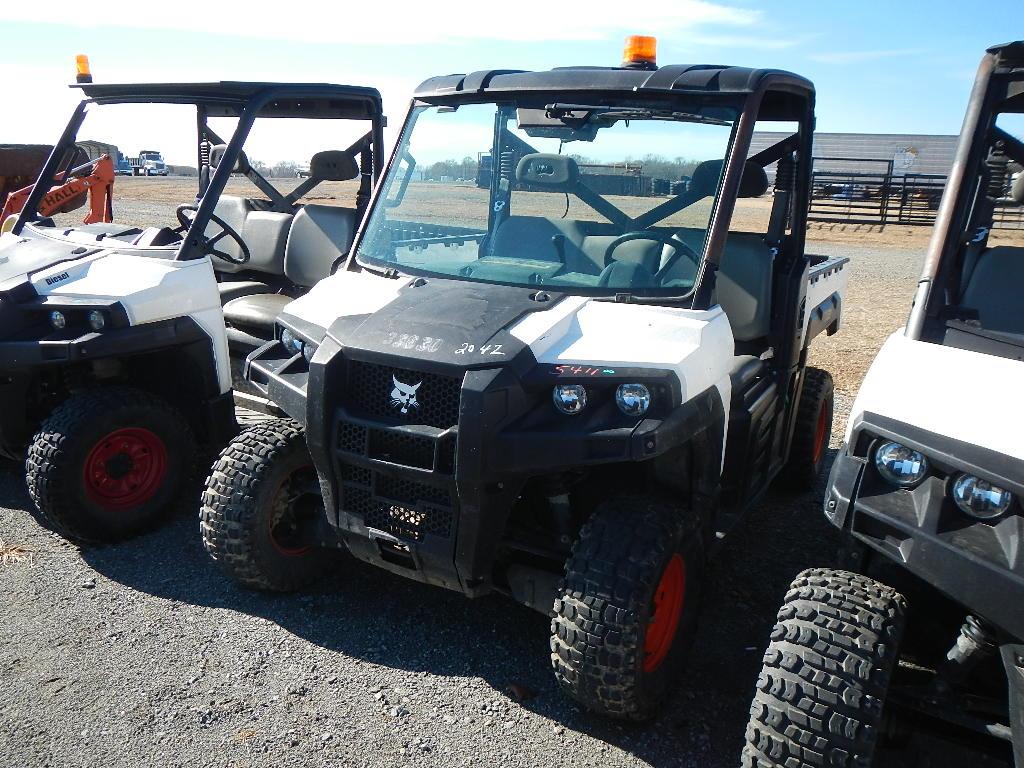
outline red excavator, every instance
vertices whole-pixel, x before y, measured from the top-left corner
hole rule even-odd
[[[115,177],[115,166],[110,156],[105,154],[95,160],[78,166],[55,177],[57,184],[44,195],[37,208],[38,214],[45,216],[72,211],[82,205],[82,197],[88,193],[89,211],[83,221],[87,224],[112,221],[112,190]],[[30,184],[9,194],[0,215],[0,226],[12,215],[21,212],[33,188]]]

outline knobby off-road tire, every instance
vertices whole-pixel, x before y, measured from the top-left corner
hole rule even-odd
[[[616,718],[640,720],[653,716],[683,666],[695,629],[704,564],[703,547],[695,517],[663,500],[640,496],[614,498],[600,505],[582,529],[565,567],[565,577],[555,601],[550,643],[552,663],[557,681],[567,694],[588,709]]]
[[[834,384],[830,373],[824,370],[808,367],[805,372],[804,382],[798,409],[789,458],[779,478],[785,486],[793,490],[808,490],[814,487],[823,467],[831,435],[834,406]]]
[[[203,493],[200,526],[204,546],[214,561],[236,582],[246,587],[270,591],[294,591],[322,577],[333,563],[333,552],[318,546],[310,532],[324,513],[315,473],[302,430],[294,421],[276,419],[255,425],[243,431],[222,451],[209,476]]]
[[[126,387],[111,387],[72,394],[43,422],[27,450],[26,476],[29,493],[44,521],[65,538],[83,544],[99,544],[125,539],[156,526],[173,510],[194,469],[195,442],[185,417],[163,399],[144,391]]]
[[[792,584],[780,609],[756,688],[742,756],[744,768],[869,767],[878,737],[886,694],[899,653],[899,647],[905,623],[906,603],[903,596],[888,586],[856,573],[826,569],[810,569],[800,574]]]

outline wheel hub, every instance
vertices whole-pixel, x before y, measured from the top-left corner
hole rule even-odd
[[[283,555],[292,557],[303,555],[313,547],[308,540],[308,536],[304,535],[303,524],[310,516],[310,511],[303,497],[307,495],[301,489],[301,474],[305,471],[311,470],[313,466],[309,465],[297,469],[283,481],[275,496],[268,525],[270,542],[275,549]]]
[[[114,479],[119,480],[131,473],[134,468],[134,463],[131,457],[126,453],[118,453],[105,462],[105,468],[108,475]]]
[[[650,673],[657,669],[665,660],[674,642],[685,603],[686,581],[686,568],[685,559],[677,552],[670,559],[663,572],[653,597],[652,608],[646,629],[644,647],[643,672]]]
[[[106,509],[119,511],[128,509],[149,501],[161,487],[166,475],[168,460],[167,451],[163,440],[150,430],[139,428],[123,428],[110,433],[98,441],[87,454],[83,467],[83,481],[86,494],[89,499]]]

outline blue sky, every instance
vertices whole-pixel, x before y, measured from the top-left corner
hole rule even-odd
[[[648,0],[641,2],[552,3],[535,0],[497,4],[425,2],[330,3],[305,3],[264,9],[255,2],[240,16],[235,2],[218,9],[188,0],[165,4],[166,17],[127,0],[109,0],[86,11],[79,2],[47,2],[48,16],[76,23],[39,23],[31,3],[0,6],[0,71],[4,71],[6,106],[0,128],[0,141],[52,141],[56,138],[76,97],[64,86],[74,76],[73,55],[89,53],[97,80],[110,82],[239,79],[348,82],[374,85],[381,89],[393,126],[399,122],[413,86],[430,75],[496,67],[534,69],[573,64],[617,64],[625,35],[639,33],[659,36],[659,63],[719,63],[790,69],[816,82],[819,131],[957,133],[975,69],[986,46],[1024,35],[1024,4],[1021,0],[862,2],[831,0],[771,2],[748,0]],[[376,30],[372,41],[359,39],[364,30]],[[191,31],[200,18],[206,32]]]

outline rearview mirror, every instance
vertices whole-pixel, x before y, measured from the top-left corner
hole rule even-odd
[[[581,125],[579,121],[586,117],[586,112],[569,112],[563,117],[550,117],[545,109],[534,109],[519,107],[517,111],[517,127],[532,138],[556,138],[566,142],[575,141],[594,141],[599,125],[588,123]]]

